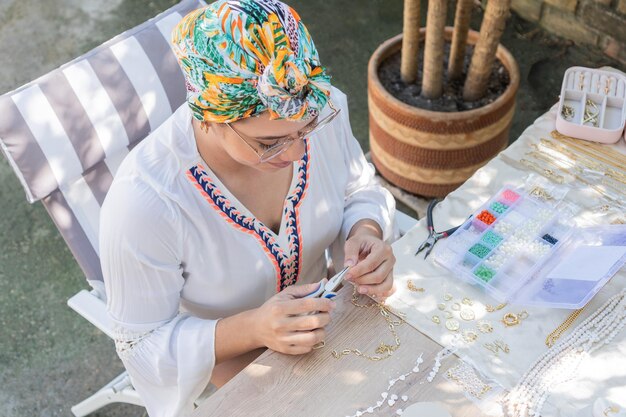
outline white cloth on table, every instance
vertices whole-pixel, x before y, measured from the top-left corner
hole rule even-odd
[[[548,349],[545,343],[546,336],[562,323],[572,310],[507,305],[504,309],[491,313],[484,311],[486,303],[494,306],[499,303],[478,286],[469,284],[434,262],[432,254],[426,261],[422,256],[414,256],[415,250],[428,234],[425,221],[421,221],[392,246],[398,261],[394,270],[397,292],[387,300],[387,304],[406,315],[407,322],[442,345],[450,344],[454,335],[444,327],[445,319],[438,307],[447,292],[457,300],[467,297],[473,300],[477,320],[469,322],[460,319],[461,330],[473,329],[479,336],[476,342],[461,347],[458,354],[469,357],[483,373],[497,381],[507,389],[513,387],[535,360]],[[551,110],[539,118],[509,147],[477,172],[466,182],[434,208],[435,230],[444,230],[464,222],[469,215],[505,185],[514,187],[523,184],[529,170],[517,162],[543,138],[550,138],[550,131],[555,130],[556,105]],[[572,416],[576,410],[583,408],[602,397],[626,409],[626,331],[622,331],[611,344],[602,347],[583,363],[576,379],[556,387],[544,406],[542,416]],[[590,216],[591,210],[601,204],[600,196],[587,186],[569,191],[568,198],[582,208],[576,219],[579,227],[603,221]],[[599,307],[611,296],[626,286],[626,271],[622,268],[588,304],[578,320],[572,325],[572,329]],[[500,321],[506,312],[518,313],[527,309],[529,316],[519,325],[507,329]],[[483,346],[500,339],[510,346],[510,353],[496,356]],[[493,333],[483,334],[475,329],[478,320],[488,320],[495,329]],[[410,292],[405,285],[410,278],[416,286],[426,289],[423,293]],[[610,147],[626,155],[626,146],[622,140]],[[441,325],[432,321],[432,315],[441,315]],[[563,337],[570,334],[571,328]]]
[[[118,352],[150,415],[162,417],[185,415],[193,409],[193,402],[208,384],[215,363],[214,338],[217,320],[259,306],[285,286],[318,281],[325,276],[327,264],[325,250],[333,246],[333,261],[342,263],[343,242],[354,224],[361,219],[373,219],[380,225],[387,239],[391,235],[394,201],[389,192],[375,182],[373,168],[367,161],[350,128],[346,95],[333,87],[331,98],[342,111],[334,121],[309,139],[305,159],[294,162],[293,177],[278,236],[259,222],[229,191],[202,160],[196,148],[189,108],[185,103],[160,127],[134,149],[124,161],[104,202],[101,217],[100,250],[106,287],[108,312],[118,327],[116,344]]]

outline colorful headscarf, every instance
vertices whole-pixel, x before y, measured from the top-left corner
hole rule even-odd
[[[207,7],[196,10],[185,16],[172,32],[172,42],[181,67],[185,75],[187,87],[187,101],[195,118],[202,121],[225,123],[249,117],[268,110],[272,119],[305,120],[318,114],[325,105],[330,94],[330,78],[321,64],[314,43],[299,16],[291,7],[277,0],[218,0]]]

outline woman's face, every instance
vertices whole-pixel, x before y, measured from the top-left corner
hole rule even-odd
[[[301,159],[304,153],[304,142],[298,139],[299,133],[305,128],[316,123],[316,118],[305,121],[271,120],[267,111],[255,117],[246,118],[232,123],[231,128],[223,124],[212,124],[212,128],[216,129],[217,137],[221,138],[220,142],[224,150],[238,163],[264,171],[275,171],[287,167],[294,161]],[[259,163],[259,155],[277,143],[285,140],[287,138],[295,139],[285,151],[267,162]]]

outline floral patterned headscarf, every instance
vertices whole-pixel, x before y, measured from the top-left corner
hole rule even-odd
[[[305,120],[318,115],[330,96],[330,78],[321,64],[314,43],[299,16],[291,7],[277,0],[219,0],[206,7],[193,11],[183,18],[172,32],[172,43],[186,80],[187,101],[195,118],[201,121],[226,123],[256,115],[267,110],[270,114],[270,119]]]

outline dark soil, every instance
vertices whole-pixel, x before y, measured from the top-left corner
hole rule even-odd
[[[449,81],[447,70],[450,46],[448,42],[445,46],[444,71],[444,87],[443,94],[439,99],[430,100],[421,96],[421,82],[423,74],[423,47],[420,48],[420,57],[417,84],[407,84],[402,81],[400,73],[400,67],[401,55],[399,51],[383,61],[378,70],[378,76],[383,86],[395,97],[406,104],[427,110],[443,112],[454,112],[475,109],[486,105],[496,100],[506,89],[510,82],[509,72],[497,58],[491,74],[486,93],[479,101],[465,102],[462,97],[463,93],[463,87],[474,47],[467,45],[462,77],[458,80]]]

